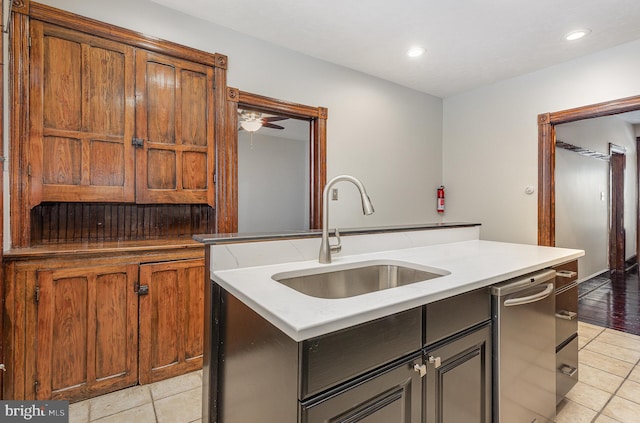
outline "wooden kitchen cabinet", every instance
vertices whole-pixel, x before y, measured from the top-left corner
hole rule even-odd
[[[27,322],[27,327],[35,323],[36,373],[35,398],[75,400],[90,397],[133,385],[137,382],[138,308],[135,287],[138,269],[136,264],[90,267],[67,269],[37,271],[35,293],[36,321]]]
[[[123,247],[117,243],[93,247],[87,251],[80,251],[70,245],[8,251],[5,257],[4,362],[7,367],[2,394],[6,399],[53,399],[77,401],[138,384],[148,383],[199,369],[203,365],[204,263],[202,245],[188,241],[181,245],[151,245],[147,243],[132,243],[132,247]],[[149,294],[143,295],[147,286]]]
[[[33,19],[31,23],[30,76],[29,141],[30,146],[28,163],[24,170],[28,173],[30,182],[29,202],[32,207],[44,201],[93,201],[134,202],[134,151],[131,144],[134,128],[134,48],[129,46]]]
[[[213,188],[214,151],[213,132],[213,71],[212,67],[138,49],[136,57],[136,138],[139,148],[136,154],[137,181],[136,188],[136,203],[200,203],[214,205]]]
[[[148,295],[140,295],[140,383],[150,383],[196,370],[202,368],[204,324],[203,316],[204,304],[204,261],[200,259],[183,261],[147,264],[140,265],[140,274],[141,288],[148,286]]]
[[[214,67],[146,50],[37,20],[31,21],[29,124],[29,155],[24,170],[29,180],[29,206],[33,207],[43,202],[111,202],[147,204],[214,204]]]

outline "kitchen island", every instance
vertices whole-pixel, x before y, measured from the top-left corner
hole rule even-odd
[[[334,256],[332,264],[318,264],[316,257],[320,240],[316,234],[288,234],[275,237],[255,236],[199,237],[200,241],[211,244],[207,251],[211,282],[206,296],[205,325],[204,421],[233,422],[260,417],[260,422],[317,421],[335,416],[340,421],[364,418],[349,413],[365,413],[373,421],[392,421],[400,416],[411,422],[419,421],[422,410],[430,401],[422,395],[423,386],[429,386],[429,370],[440,367],[442,358],[423,354],[427,350],[445,351],[452,345],[461,345],[451,356],[468,351],[478,389],[469,393],[470,401],[476,403],[483,422],[490,420],[491,386],[490,298],[487,288],[502,281],[572,260],[582,255],[583,251],[485,241],[479,240],[478,224],[449,224],[352,231],[343,237],[343,252]],[[358,267],[364,264],[391,263],[425,271],[438,275],[432,279],[345,298],[319,298],[303,294],[273,279]],[[321,410],[328,404],[342,404],[343,410]],[[428,327],[437,320],[451,327]],[[439,362],[428,368],[425,362],[432,359]],[[442,391],[433,398],[444,398]],[[419,382],[426,374],[427,382]]]

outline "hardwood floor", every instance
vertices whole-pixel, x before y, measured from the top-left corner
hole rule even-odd
[[[624,280],[611,280],[607,272],[579,284],[579,320],[585,322],[633,334],[640,335],[640,282],[637,267],[626,274]]]

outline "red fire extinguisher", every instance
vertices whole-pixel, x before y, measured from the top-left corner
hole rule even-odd
[[[444,187],[442,184],[437,190],[437,212],[440,213],[444,213],[445,209],[445,198]]]

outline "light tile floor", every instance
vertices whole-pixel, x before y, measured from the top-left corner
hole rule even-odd
[[[579,374],[580,380],[558,407],[557,423],[640,423],[640,336],[633,335],[580,322],[579,327]],[[70,405],[70,423],[86,423],[90,422],[111,423],[135,422],[140,423],[201,423],[202,372],[199,371],[152,384],[133,387]]]
[[[557,423],[635,423],[640,421],[640,336],[630,334],[585,323],[579,322],[579,381],[558,406]]]
[[[85,423],[89,422],[112,423],[201,423],[202,393],[202,370],[148,385],[137,386],[76,403],[70,404],[70,416],[69,423]]]

